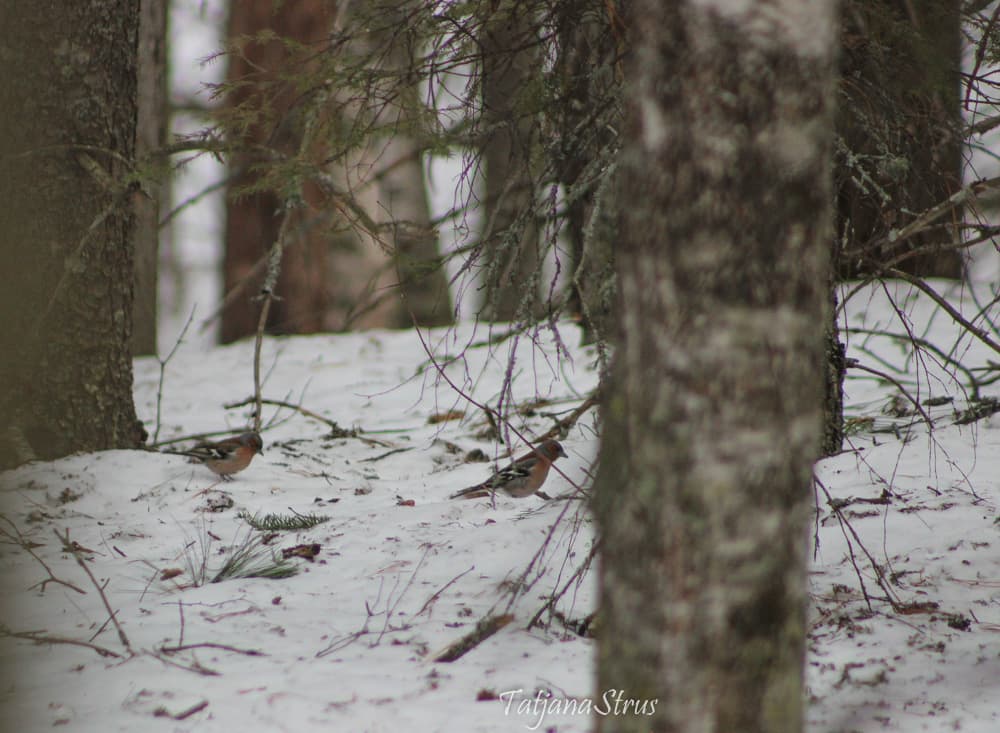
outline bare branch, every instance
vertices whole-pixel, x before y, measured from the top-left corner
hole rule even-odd
[[[0,637],[16,638],[29,640],[41,644],[62,644],[78,646],[92,649],[100,655],[105,657],[122,658],[120,654],[114,651],[92,643],[70,638],[49,635],[42,631],[14,632],[0,624]]]
[[[989,337],[985,330],[977,326],[968,320],[944,298],[939,294],[923,280],[907,273],[896,269],[888,269],[887,274],[906,281],[921,290],[950,315],[955,322],[961,325],[970,333],[994,351],[1000,354],[1000,344]]]
[[[69,530],[65,529],[65,535],[60,535],[58,531],[54,529],[54,534],[61,542],[64,550],[73,556],[77,563],[84,571],[96,589],[118,633],[120,641],[130,655],[134,654],[127,636],[117,619],[117,612],[113,610],[104,592],[103,588],[96,580],[83,558],[79,546],[69,539]]]
[[[287,401],[264,398],[255,395],[254,397],[223,405],[227,409],[232,409],[252,404],[265,404],[287,408],[295,411],[305,416],[323,423],[331,429],[331,437],[339,438],[356,437],[363,431],[359,428],[347,429],[342,428],[336,421],[327,418],[298,404],[292,403]]]
[[[87,594],[84,590],[69,582],[56,577],[48,565],[33,549],[38,546],[23,535],[11,519],[0,513],[0,519],[10,525],[12,532],[0,527],[0,535],[4,536],[12,543],[17,545],[26,552],[44,568],[49,577],[33,585],[29,589],[40,587],[43,593],[48,583],[53,582],[71,589],[81,594]]]
[[[851,360],[847,365],[847,367],[867,372],[877,376],[893,384],[907,399],[911,403],[927,424],[929,426],[933,426],[933,421],[920,404],[899,381],[890,375],[884,372],[862,364],[856,360]]]

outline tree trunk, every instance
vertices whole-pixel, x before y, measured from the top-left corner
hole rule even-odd
[[[384,105],[378,120],[378,138],[373,145],[378,149],[379,213],[391,228],[389,236],[400,290],[395,326],[442,326],[454,323],[447,278],[441,258],[437,233],[431,226],[430,209],[419,137],[419,90],[412,81],[415,58],[421,40],[413,35],[408,19],[417,7],[413,0],[392,0],[379,8],[378,21],[381,30],[376,33],[375,44],[384,48],[384,69],[388,74]]]
[[[634,0],[629,20],[633,49],[626,65],[626,104],[619,246],[616,252],[621,336],[612,369],[594,507],[602,532],[602,629],[599,640],[598,690],[620,690],[631,699],[657,702],[640,714],[599,717],[600,731],[800,731],[803,725],[807,539],[812,464],[820,454],[823,426],[824,323],[829,314],[833,60],[837,23],[833,0],[784,0],[776,4]]]
[[[535,187],[531,167],[532,150],[535,145],[531,95],[532,81],[538,77],[540,60],[538,56],[535,24],[520,0],[500,0],[492,3],[482,30],[482,122],[485,135],[481,153],[485,171],[482,237],[485,263],[483,315],[490,320],[506,321],[529,317],[540,312],[540,239],[534,208]]]
[[[136,141],[136,157],[141,159],[162,148],[166,141],[168,119],[166,74],[167,52],[167,0],[141,0],[138,52],[138,115]],[[144,195],[135,195],[135,292],[133,315],[132,355],[148,355],[157,353],[157,276],[160,200],[161,195],[159,171],[141,171]]]
[[[411,324],[400,302],[397,275],[390,254],[391,242],[381,235],[381,243],[360,223],[360,216],[352,221],[341,217],[330,236],[329,281],[327,285],[328,298],[325,321],[327,330],[338,331],[397,327]],[[349,151],[342,159],[331,162],[328,175],[339,190],[350,191],[355,204],[375,226],[379,210],[379,189],[368,174],[376,164],[375,151],[370,146],[366,149]]]
[[[839,256],[838,269],[841,278],[876,274],[887,264],[915,275],[961,278],[963,267],[959,248],[962,207],[955,207],[952,219],[903,241],[895,241],[891,233],[925,211],[962,188],[962,122],[960,106],[961,24],[959,3],[934,0],[849,0],[845,3],[842,28],[841,99],[837,127],[843,145],[837,155],[836,182]]]
[[[318,43],[328,36],[333,24],[334,5],[322,0],[301,0],[280,4],[270,0],[245,0],[231,4],[228,36],[231,43],[272,31],[270,39],[247,40],[238,53],[230,54],[226,81],[238,84],[227,100],[231,108],[243,105],[258,112],[257,122],[248,125],[242,142],[272,147],[289,156],[297,152],[301,139],[300,118],[295,107],[302,97],[293,84],[280,81],[293,69],[295,55],[281,38],[306,46]],[[230,342],[256,332],[260,305],[254,300],[263,281],[263,260],[281,230],[284,202],[270,189],[247,192],[246,187],[258,186],[262,173],[250,168],[258,159],[248,155],[235,155],[231,163],[236,172],[229,190],[236,192],[227,199],[224,269],[224,293],[239,292],[222,313],[221,341]],[[309,204],[317,205],[320,197],[313,188],[307,187],[306,206],[296,212],[290,243],[284,251],[277,291],[280,298],[272,304],[267,327],[273,333],[307,333],[325,330],[326,312],[330,302],[327,286],[330,280],[329,241],[323,226],[315,226],[316,212]]]
[[[573,0],[556,5],[555,21],[558,32],[558,48],[554,76],[559,82],[558,105],[548,113],[554,118],[554,128],[562,132],[555,145],[546,146],[565,196],[565,234],[572,256],[573,275],[570,287],[569,312],[579,318],[586,342],[606,342],[613,330],[613,306],[615,301],[614,246],[617,239],[617,204],[614,162],[622,123],[620,54],[625,43],[620,1]]]
[[[824,332],[825,345],[824,413],[823,423],[824,427],[822,446],[822,456],[827,457],[835,455],[842,450],[845,433],[843,402],[843,384],[847,366],[846,346],[840,339],[839,323],[836,317],[837,301],[837,291],[835,285],[831,280],[829,288],[830,308],[827,319],[827,326]]]
[[[230,42],[269,31],[277,36],[244,43],[230,58],[228,81],[235,85],[229,99],[232,111],[244,107],[233,119],[256,109],[260,119],[247,127],[243,140],[272,148],[287,156],[303,154],[341,194],[352,197],[352,207],[339,206],[311,180],[302,184],[304,204],[290,212],[274,190],[289,186],[276,172],[264,186],[253,156],[234,156],[236,196],[227,203],[225,291],[241,293],[223,312],[222,341],[232,341],[255,331],[258,310],[253,300],[263,278],[263,258],[278,236],[285,216],[292,216],[278,284],[279,299],[272,306],[267,327],[270,332],[293,333],[412,325],[411,314],[421,326],[451,323],[450,299],[429,215],[418,147],[412,139],[362,140],[337,136],[368,134],[371,120],[353,116],[370,113],[382,100],[363,97],[351,85],[333,85],[329,91],[305,80],[323,64],[331,64],[337,52],[349,57],[361,49],[369,34],[382,37],[389,44],[385,66],[393,75],[390,99],[416,94],[411,82],[399,82],[409,71],[410,49],[404,42],[407,28],[389,22],[403,5],[365,6],[348,11],[347,23],[354,24],[354,14],[372,22],[359,22],[346,46],[317,51],[345,19],[335,3],[305,0],[277,5],[271,0],[234,3],[230,18]],[[392,133],[404,126],[398,102],[390,102],[374,115]],[[319,134],[301,151],[307,116],[314,113]],[[325,103],[309,108],[316,94],[328,95]],[[297,83],[310,89],[305,94],[287,76],[298,73]],[[308,50],[299,55],[287,40]]]
[[[131,174],[136,130],[138,4],[127,0],[82,0],[53,7],[43,3],[4,3],[0,12],[0,54],[5,70],[0,85],[0,199],[5,203],[0,222],[0,246],[7,287],[0,289],[0,309],[5,319],[0,338],[0,469],[32,458],[51,459],[74,452],[137,446],[145,437],[132,400],[133,227]]]
[[[414,141],[401,132],[387,142],[383,150],[387,162],[401,161],[382,177],[379,184],[379,203],[391,229],[392,256],[398,280],[399,304],[394,322],[387,325],[401,328],[416,325],[424,327],[445,326],[454,323],[447,278],[440,255],[437,234],[430,224],[429,204],[421,156]]]

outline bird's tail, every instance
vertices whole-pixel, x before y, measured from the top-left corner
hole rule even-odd
[[[483,483],[483,484],[474,485],[461,490],[449,496],[449,499],[474,499],[489,496],[491,491],[487,484]]]

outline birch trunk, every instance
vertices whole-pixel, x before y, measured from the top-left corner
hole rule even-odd
[[[620,335],[605,412],[601,466],[595,490],[595,510],[603,533],[602,608],[598,679],[600,691],[622,690],[629,699],[657,701],[651,715],[610,715],[597,718],[600,731],[800,731],[803,725],[807,539],[812,462],[819,456],[823,431],[824,323],[827,318],[831,236],[832,98],[837,19],[833,0],[778,0],[772,3],[728,3],[706,0],[635,0],[630,11],[632,52],[626,66],[626,115],[617,270],[620,290]]]

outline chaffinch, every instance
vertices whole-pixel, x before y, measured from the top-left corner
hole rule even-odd
[[[242,471],[249,465],[256,454],[263,452],[263,444],[261,436],[256,431],[252,431],[216,442],[207,442],[201,443],[186,451],[176,451],[175,453],[191,457],[201,462],[224,480],[231,480],[231,475]]]
[[[451,495],[451,499],[461,498],[468,499],[490,496],[493,492],[501,492],[511,497],[520,498],[529,496],[538,491],[545,481],[552,463],[560,457],[568,457],[559,441],[549,439],[545,441],[531,452],[518,458],[509,465],[495,473],[483,483],[468,487]]]

